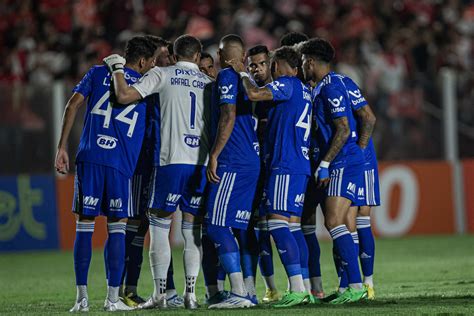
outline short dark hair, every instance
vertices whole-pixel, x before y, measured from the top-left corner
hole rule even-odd
[[[253,47],[248,50],[247,54],[249,57],[252,56],[263,53],[264,54],[268,55],[269,54],[269,50],[268,50],[267,46],[263,45],[258,45]]]
[[[289,32],[281,37],[280,42],[280,46],[292,46],[299,43],[307,41],[309,38],[306,34],[299,32]]]
[[[234,44],[239,44],[242,48],[244,47],[244,43],[242,39],[239,35],[233,34],[229,34],[221,38],[220,43],[221,44],[230,44],[230,43]]]
[[[212,62],[213,64],[214,62],[214,58],[209,53],[205,52],[201,52],[201,59],[210,58]]]
[[[292,48],[288,46],[284,46],[275,50],[272,55],[272,59],[285,60],[291,68],[296,68],[300,66],[300,62],[301,60],[299,54]]]
[[[198,38],[186,34],[178,37],[175,41],[173,47],[174,54],[178,57],[183,58],[192,58],[195,53],[201,53],[202,49],[202,45]]]
[[[158,47],[157,44],[151,41],[144,36],[136,36],[126,42],[125,54],[125,58],[128,63],[136,63],[140,58],[144,58],[148,59],[153,57]]]
[[[158,48],[162,47],[166,47],[167,48],[169,44],[171,44],[170,42],[158,36],[152,35],[145,35],[145,37],[149,40],[153,42],[157,45]]]
[[[326,63],[330,63],[334,59],[335,55],[335,50],[329,41],[321,38],[312,38],[301,45],[300,49],[300,53],[306,55],[313,56],[316,60],[322,61]]]

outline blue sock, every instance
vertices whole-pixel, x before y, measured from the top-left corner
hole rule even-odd
[[[239,247],[231,230],[227,227],[218,226],[214,225],[207,225],[207,231],[208,237],[211,239],[215,246],[219,257],[220,263],[225,272],[229,274],[237,272],[241,272]]]
[[[298,248],[300,256],[300,263],[302,275],[303,279],[309,279],[308,259],[309,253],[308,246],[307,246],[305,238],[301,229],[301,224],[299,223],[290,223],[290,230],[298,246]]]
[[[217,284],[219,261],[216,249],[213,243],[207,235],[207,227],[203,224],[202,235],[202,247],[203,251],[202,260],[202,266],[205,284],[207,286],[213,285],[217,286]],[[225,270],[224,273],[223,271],[225,279]]]
[[[355,251],[354,243],[349,231],[347,229],[346,225],[340,225],[330,230],[330,234],[333,240],[334,246],[337,253],[340,256],[342,264],[347,272],[348,274],[348,280],[349,284],[359,284],[362,282],[358,263],[358,257]]]
[[[244,278],[256,276],[256,270],[258,262],[258,247],[256,237],[254,232],[253,227],[249,227],[246,231],[241,229],[237,230],[233,229],[234,235],[238,240],[241,258],[241,263],[243,275]]]
[[[125,246],[126,222],[107,222],[108,232],[108,238],[106,247],[107,249],[107,263],[109,272],[108,285],[111,287],[119,287],[121,282],[121,278],[123,273],[124,268],[125,254]]]
[[[339,280],[339,288],[346,289],[349,285],[348,280],[348,276],[347,272],[344,268],[341,258],[337,252],[337,251],[334,244],[333,247],[333,257],[336,270]]]
[[[360,248],[359,253],[362,270],[364,276],[372,276],[374,267],[375,247],[375,243],[373,234],[371,228],[370,218],[368,215],[363,217],[357,217],[357,230],[359,237],[359,246]]]
[[[351,232],[351,236],[353,239],[355,250],[358,257],[359,255],[359,240],[358,233],[356,232]]]
[[[143,261],[143,251],[145,236],[148,229],[148,222],[146,219],[146,223],[141,223],[139,228],[133,239],[128,246],[128,263],[126,266],[126,278],[125,285],[130,286],[137,286],[141,270],[141,266]],[[128,225],[127,227],[127,235],[128,233]],[[144,227],[141,225],[145,225]]]
[[[296,241],[289,229],[288,224],[289,223],[284,220],[269,219],[268,222],[269,230],[274,240],[282,262],[285,268],[288,277],[302,274],[301,270],[300,259],[300,255],[297,242]]]
[[[222,265],[219,261],[219,264],[217,268],[217,280],[221,281],[225,281],[226,277],[226,272],[222,266]]]
[[[259,257],[259,263],[261,274],[265,277],[272,276],[274,273],[273,261],[272,256],[272,248],[271,241],[270,237],[271,235],[268,229],[268,224],[266,220],[258,222],[258,235]]]
[[[77,221],[76,224],[76,236],[74,246],[74,266],[76,278],[76,285],[87,285],[88,273],[89,268],[92,255],[92,236],[94,229],[94,222],[81,222]]]
[[[316,225],[302,225],[302,229],[306,243],[308,247],[308,264],[309,276],[310,278],[317,277],[321,277],[320,258],[320,252],[321,254],[319,243],[316,234]]]
[[[166,290],[171,290],[175,289],[174,279],[173,275],[174,275],[173,263],[173,259],[171,255],[170,262],[170,264],[167,273],[167,279]]]

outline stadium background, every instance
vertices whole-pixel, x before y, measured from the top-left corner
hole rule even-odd
[[[280,36],[289,31],[301,31],[311,36],[325,37],[333,43],[337,52],[336,70],[350,76],[360,86],[377,116],[374,138],[379,159],[382,200],[383,205],[374,211],[373,226],[380,239],[418,235],[444,235],[425,239],[427,244],[453,241],[452,248],[461,247],[451,235],[474,233],[474,6],[471,1],[400,0],[396,1],[296,0],[177,0],[173,1],[153,0],[52,0],[22,1],[5,0],[0,3],[0,258],[2,271],[12,252],[19,251],[71,249],[74,237],[74,221],[70,211],[72,195],[72,174],[61,178],[52,170],[60,117],[52,104],[61,103],[61,113],[73,87],[91,65],[101,63],[102,58],[113,52],[121,53],[127,39],[139,34],[150,33],[172,40],[181,34],[188,33],[200,38],[206,51],[214,55],[219,37],[229,33],[241,34],[248,47],[262,43],[272,49],[278,46]],[[82,128],[82,114],[79,114],[70,139],[69,151],[72,161]],[[93,244],[101,248],[105,235],[105,225],[97,225]],[[451,106],[454,110],[446,117],[446,95],[453,96]],[[318,235],[326,235],[319,219]],[[456,132],[447,139],[447,125]],[[172,236],[176,245],[180,243],[179,233]],[[69,281],[72,289],[73,279],[72,274]],[[454,139],[457,146],[448,143]]]

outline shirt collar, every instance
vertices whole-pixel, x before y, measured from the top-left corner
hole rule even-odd
[[[176,64],[176,66],[180,66],[182,67],[189,68],[197,70],[199,70],[199,68],[197,64],[191,62],[185,61],[178,61]]]

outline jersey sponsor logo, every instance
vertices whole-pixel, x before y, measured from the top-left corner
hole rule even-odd
[[[279,87],[284,87],[286,86],[278,81],[273,81],[275,82],[270,83],[271,87],[275,90],[277,90],[275,91],[279,90]]]
[[[356,188],[356,184],[355,184],[351,182],[349,182],[347,188],[347,192],[353,196],[355,195]]]
[[[205,74],[199,71],[193,70],[195,69],[190,69],[176,68],[175,71],[175,75],[178,76],[182,75],[198,77],[199,78],[205,78],[206,76]]]
[[[301,147],[302,153],[305,159],[308,160],[309,160],[309,156],[308,154],[309,150],[308,147]]]
[[[191,135],[187,134],[189,135],[185,135],[184,140],[185,144],[188,146],[192,148],[196,148],[200,146],[200,137],[195,135]]]
[[[340,98],[335,98],[331,100],[332,99],[328,99],[328,103],[329,101],[333,107],[339,107],[343,99],[343,96],[338,97]]]
[[[118,139],[107,135],[98,134],[97,143],[98,146],[104,149],[113,149],[116,147]]]
[[[110,199],[109,207],[112,209],[121,209],[122,207],[122,199],[120,198],[116,199]]]
[[[221,96],[221,98],[225,98],[232,97],[232,95],[228,96],[224,96],[222,95],[227,95],[229,92],[231,88],[232,90],[233,85],[231,84],[227,86],[219,86],[218,88],[220,92]]]
[[[258,142],[254,142],[253,145],[255,151],[258,155],[260,152],[260,147]]]
[[[182,197],[180,196],[182,195],[178,194],[169,193],[166,200],[167,202],[172,203],[174,204],[178,202],[178,200]]]
[[[125,79],[128,80],[133,81],[131,82],[135,83],[139,80],[137,79],[139,78],[133,77],[126,71],[124,75]]]
[[[362,96],[362,95],[359,89],[355,89],[357,90],[351,91],[349,89],[348,93],[354,97],[357,98],[361,98]]]
[[[305,194],[303,193],[301,194],[297,194],[295,198],[295,204],[297,207],[299,203],[301,205],[304,204]]]
[[[338,113],[345,112],[345,107],[338,107],[340,108],[335,108],[331,109],[331,113]]]
[[[251,216],[251,212],[250,212],[246,210],[238,210],[236,214],[235,218],[237,222],[248,222],[250,220]]]
[[[86,207],[92,207],[90,208],[96,207],[99,200],[99,198],[97,198],[90,196],[85,196],[83,200],[83,205]]]
[[[200,196],[192,196],[190,202],[191,206],[200,206],[202,203],[202,197]]]
[[[351,100],[351,101],[353,105],[357,105],[358,104],[366,101],[365,98],[360,98],[356,100]]]

